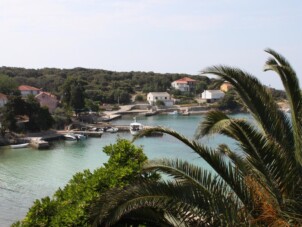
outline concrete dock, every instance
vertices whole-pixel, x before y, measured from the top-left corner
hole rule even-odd
[[[41,138],[43,137],[33,137],[35,138],[31,138],[30,141],[30,146],[37,149],[45,149],[49,148],[49,143],[46,141]]]

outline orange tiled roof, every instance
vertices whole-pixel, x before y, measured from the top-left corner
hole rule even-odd
[[[21,85],[17,88],[21,91],[40,91],[41,89],[26,85]]]
[[[185,78],[182,78],[178,80],[175,81],[179,82],[193,82],[197,81],[188,77],[183,77]]]

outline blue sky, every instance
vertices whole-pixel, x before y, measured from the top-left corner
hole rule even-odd
[[[77,67],[96,68],[118,71],[151,71],[165,73],[182,73],[197,74],[203,69],[209,66],[221,64],[239,67],[258,77],[263,83],[278,88],[282,87],[278,77],[272,73],[263,73],[263,66],[268,56],[263,50],[268,47],[272,48],[285,56],[290,62],[302,80],[302,66],[299,53],[302,53],[302,30],[300,24],[302,20],[302,1],[296,0],[282,1],[278,0],[106,0],[0,0],[0,66],[10,66],[32,68],[42,68],[46,67],[69,68]]]

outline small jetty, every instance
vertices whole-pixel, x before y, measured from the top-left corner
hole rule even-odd
[[[143,114],[146,116],[151,116],[155,115],[159,113],[158,111],[149,111]]]
[[[106,117],[102,117],[101,121],[106,122],[107,122],[121,118],[122,115],[120,114],[112,114],[108,115]]]
[[[50,143],[42,139],[42,137],[37,137],[35,138],[31,138],[30,142],[30,146],[37,149],[45,149],[49,148],[50,145],[48,144]]]
[[[103,133],[102,131],[88,131],[80,130],[82,131],[78,130],[61,130],[63,131],[58,131],[58,132],[62,137],[66,134],[73,133],[81,134],[85,135],[89,137],[101,137]]]

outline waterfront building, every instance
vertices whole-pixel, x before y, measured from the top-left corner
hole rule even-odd
[[[21,93],[21,96],[24,97],[25,97],[29,95],[34,95],[34,96],[40,93],[41,91],[41,89],[26,85],[20,85],[18,88],[18,89]]]
[[[179,90],[183,92],[187,91],[188,92],[194,91],[195,86],[197,81],[188,77],[183,77],[185,78],[182,78],[178,80],[172,82],[171,85],[174,89]]]
[[[0,93],[0,107],[2,107],[7,103],[7,99],[8,100],[6,95],[2,93]]]
[[[46,92],[40,92],[40,93],[35,96],[35,97],[40,104],[41,108],[42,107],[44,106],[48,108],[50,113],[53,113],[57,107],[58,103],[57,97],[54,95],[50,93]]]
[[[208,102],[214,102],[218,100],[223,98],[225,94],[225,93],[220,90],[206,90],[201,94],[201,98],[207,101]]]
[[[147,101],[148,101],[150,105],[152,105],[156,104],[156,101],[160,101],[159,100],[164,102],[167,107],[173,106],[174,103],[172,99],[171,98],[170,94],[166,92],[149,92],[147,96]]]

